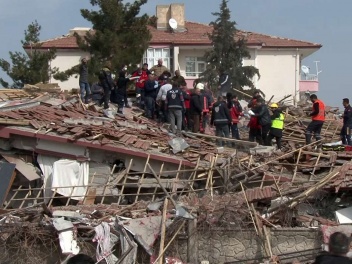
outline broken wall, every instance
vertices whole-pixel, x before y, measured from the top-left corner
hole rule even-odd
[[[207,260],[211,263],[217,263],[236,262],[241,263],[241,261],[259,259],[265,257],[264,245],[254,230],[221,229],[198,230],[198,257],[199,261]],[[309,259],[314,257],[321,247],[322,241],[322,236],[319,230],[303,228],[281,228],[277,229],[271,229],[270,241],[273,255],[280,255],[298,252],[302,255],[306,255],[303,259]],[[187,260],[187,240],[180,239],[178,243],[178,251],[182,260]],[[293,258],[282,260],[282,263],[291,263],[293,259],[297,258],[297,255],[289,255]]]

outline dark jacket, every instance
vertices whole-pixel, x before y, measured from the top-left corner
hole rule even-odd
[[[120,73],[119,77],[117,81],[116,93],[118,94],[125,95],[127,92],[127,85],[130,80],[130,79],[125,77],[125,73]]]
[[[256,118],[257,117],[258,117],[258,121],[261,126],[265,126],[270,124],[271,126],[271,118],[267,105],[263,104],[261,106],[257,106],[254,110]]]
[[[181,76],[175,76],[172,78],[172,82],[175,84],[182,85],[186,85],[186,82],[183,76],[179,75]]]
[[[147,80],[145,84],[145,97],[151,97],[155,99],[156,99],[158,90],[156,86],[156,82],[151,80]]]
[[[312,264],[352,264],[352,261],[347,257],[335,255],[327,254],[323,254],[318,256],[317,256],[314,263]]]
[[[167,92],[165,104],[166,104],[166,108],[171,109],[181,110],[184,109],[184,100],[182,91],[177,87],[173,86],[172,89]]]
[[[87,83],[88,81],[88,68],[87,64],[81,64],[79,68],[79,82]]]
[[[219,78],[220,91],[223,93],[225,92],[229,92],[231,89],[231,81],[229,75],[226,73],[222,73]]]
[[[210,124],[213,125],[217,126],[218,125],[225,125],[231,123],[231,118],[226,102],[222,101],[218,101],[220,102],[216,102],[213,106],[212,111],[211,121]]]
[[[114,88],[114,83],[111,74],[111,70],[109,68],[105,67],[100,71],[99,76],[99,80],[102,85],[104,89],[110,89],[110,90]]]
[[[193,93],[191,96],[190,105],[190,115],[201,115],[202,111],[202,109],[201,96],[197,94]]]
[[[103,97],[103,95],[104,91],[102,86],[98,83],[94,83],[91,88],[92,96],[92,100],[95,101],[100,101]]]
[[[343,125],[346,127],[352,128],[352,107],[349,105],[346,107],[345,108],[343,116]]]

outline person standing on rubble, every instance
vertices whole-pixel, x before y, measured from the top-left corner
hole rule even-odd
[[[284,121],[285,117],[281,110],[276,103],[272,103],[270,107],[273,113],[271,117],[272,122],[267,142],[270,147],[271,147],[273,138],[277,139],[276,140],[277,149],[280,150],[281,148],[281,141],[283,133],[284,125]]]
[[[155,76],[153,74],[149,74],[148,77],[148,79],[145,84],[145,116],[148,118],[153,119],[154,117],[156,98],[157,94],[158,84],[155,80]]]
[[[182,125],[182,129],[187,131],[192,129],[190,123],[190,105],[191,93],[187,86],[187,84],[183,84],[185,85],[181,85],[183,96],[184,97],[185,109],[182,120],[183,121]]]
[[[352,122],[352,108],[350,105],[348,97],[343,99],[344,112],[342,117],[343,119],[343,126],[340,133],[342,144],[351,146],[352,144],[351,136]]]
[[[165,82],[160,88],[156,99],[157,103],[160,107],[161,115],[160,121],[163,123],[165,122],[169,122],[168,111],[168,110],[165,103],[168,91],[170,91],[173,87],[173,85],[171,83],[170,77],[165,80]]]
[[[236,95],[232,96],[232,93],[231,96],[231,98],[230,95],[226,95],[230,97],[229,98],[227,105],[230,112],[231,117],[231,121],[230,128],[232,134],[232,138],[235,139],[240,140],[240,136],[238,126],[239,120],[242,115],[243,117],[243,111],[241,106]]]
[[[231,117],[225,101],[223,97],[219,95],[217,102],[213,104],[213,109],[210,122],[211,126],[215,125],[216,131],[216,136],[218,137],[222,137],[229,138],[229,125],[231,122]],[[217,142],[218,146],[222,146],[224,145],[222,140],[217,140]]]
[[[91,89],[92,95],[92,101],[100,106],[103,102],[104,92],[104,90],[102,86],[99,82],[97,82],[93,84]]]
[[[250,142],[254,142],[256,141],[261,144],[262,144],[261,133],[261,126],[258,121],[258,116],[257,118],[254,114],[255,109],[256,109],[257,101],[256,99],[252,99],[249,105],[251,105],[249,112],[254,113],[252,114],[250,114],[250,119],[247,126],[248,126],[249,130],[249,140]]]
[[[335,232],[330,236],[329,240],[328,249],[329,251],[323,253],[316,257],[315,262],[314,260],[313,264],[352,264],[352,260],[351,260],[346,256],[349,251],[350,245],[350,239],[344,234],[340,232]]]
[[[200,89],[196,87],[191,95],[190,106],[190,116],[192,131],[194,133],[198,133],[200,129],[200,121],[202,113],[202,104],[201,102]]]
[[[310,99],[313,104],[311,113],[306,113],[310,116],[311,116],[312,120],[309,124],[306,130],[306,145],[307,145],[311,143],[312,134],[313,132],[317,141],[321,140],[321,136],[320,133],[325,120],[325,105],[322,101],[317,98],[317,95],[313,94],[311,96],[310,94]],[[318,146],[319,150],[321,147],[321,142]]]
[[[167,110],[169,118],[170,124],[171,129],[170,129],[173,134],[180,135],[182,127],[182,119],[183,113],[185,110],[185,108],[183,94],[179,86],[178,82],[174,82],[172,86],[172,89],[168,91],[167,92],[165,103],[165,107]],[[176,131],[175,127],[176,125],[177,129]]]
[[[267,105],[260,100],[258,100],[256,105],[257,105],[255,109],[254,110],[254,114],[258,119],[258,123],[260,124],[261,128],[261,144],[264,145],[268,145],[267,139],[269,131],[270,131],[271,123],[271,117]]]
[[[117,81],[117,86],[115,90],[116,101],[118,105],[118,107],[117,114],[122,115],[123,113],[123,108],[124,106],[128,108],[130,108],[127,101],[127,86],[130,81],[134,80],[139,78],[139,76],[131,77],[127,78],[126,74],[127,74],[125,70],[121,71],[120,71],[118,80]]]
[[[163,59],[159,58],[158,61],[158,63],[151,68],[150,71],[150,72],[154,74],[156,78],[158,78],[166,72],[170,72],[168,68],[167,67],[163,65]],[[171,77],[171,76],[172,75],[168,76]]]
[[[81,61],[81,63],[79,69],[79,80],[80,92],[81,100],[84,101],[85,104],[88,104],[89,98],[89,97],[91,94],[90,86],[88,80],[88,70],[87,59],[85,58],[84,57]]]
[[[104,66],[99,73],[99,80],[104,90],[104,95],[103,99],[104,103],[104,110],[109,109],[109,105],[110,95],[111,92],[114,88],[114,82],[112,78],[111,67],[111,63],[109,62],[107,62]]]

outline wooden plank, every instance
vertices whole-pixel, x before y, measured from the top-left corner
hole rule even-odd
[[[30,120],[21,119],[17,120],[5,118],[0,118],[0,124],[13,125],[30,125]]]
[[[161,225],[161,234],[159,251],[159,255],[160,257],[160,253],[163,252],[165,240],[166,225],[167,215],[168,200],[169,199],[165,198],[163,206],[162,222]],[[161,256],[159,259],[159,264],[163,264],[163,259]]]
[[[85,198],[83,202],[84,205],[93,205],[95,201],[96,195],[96,188],[89,188],[89,186],[85,197]]]
[[[16,164],[15,165],[15,167],[25,178],[26,176],[27,180],[31,181],[35,180],[40,179],[40,177],[37,173],[34,166],[32,164],[28,164],[21,159],[18,158],[14,156],[6,155],[2,154],[3,158],[10,163]]]

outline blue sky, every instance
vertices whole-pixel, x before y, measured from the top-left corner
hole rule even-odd
[[[322,49],[309,57],[303,63],[311,68],[311,72],[315,73],[315,66],[314,61],[320,61],[319,67],[323,72],[319,75],[320,87],[319,96],[329,104],[335,106],[340,106],[342,98],[351,97],[349,76],[352,47],[351,43],[352,37],[352,17],[350,13],[352,6],[352,0],[326,0],[322,1],[302,0],[229,0],[229,7],[232,13],[232,19],[236,21],[239,29],[319,43],[323,45]],[[32,21],[37,20],[42,27],[41,39],[46,39],[66,34],[70,28],[81,26],[87,27],[92,26],[80,16],[80,8],[92,8],[89,0],[0,0],[0,33],[1,37],[0,52],[0,58],[8,59],[8,51],[22,51],[20,41],[23,37],[23,32]],[[187,20],[205,23],[209,23],[214,18],[211,13],[219,10],[220,0],[149,0],[147,4],[143,7],[142,12],[154,15],[156,4],[168,4],[176,2],[185,2]],[[5,76],[0,70],[0,78]]]

